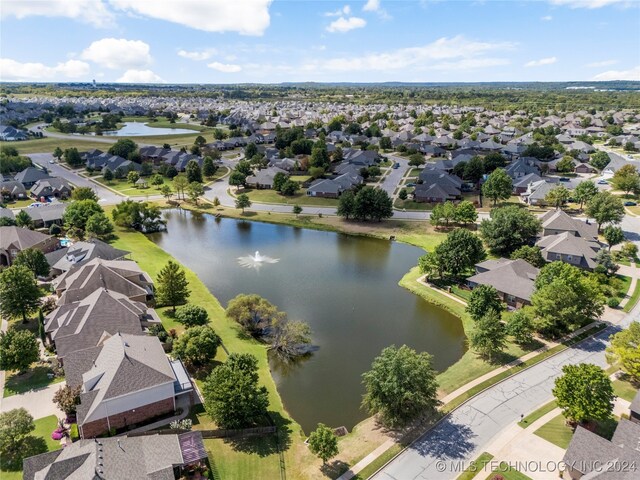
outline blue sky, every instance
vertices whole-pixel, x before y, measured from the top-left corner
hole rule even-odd
[[[353,82],[407,81],[412,82],[542,81],[640,79],[640,0],[554,0],[520,1],[368,0],[347,2],[287,0],[0,0],[0,79],[4,81],[60,81],[210,83],[330,81]]]

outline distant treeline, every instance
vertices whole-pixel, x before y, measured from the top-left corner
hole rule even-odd
[[[121,96],[138,97],[183,96],[208,98],[275,101],[280,100],[294,100],[360,103],[453,105],[464,106],[477,106],[498,110],[529,110],[574,111],[582,109],[640,109],[640,82],[624,81],[606,82],[567,82],[547,83],[531,82],[509,83],[454,83],[448,84],[426,83],[392,83],[370,84],[313,83],[214,85],[144,85],[100,84],[95,87],[89,84],[62,83],[58,84],[22,84],[2,83],[3,96],[15,94],[80,97],[84,96],[105,97],[116,97]]]

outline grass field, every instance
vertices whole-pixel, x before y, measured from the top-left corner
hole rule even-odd
[[[615,395],[630,402],[633,400],[638,391],[638,386],[633,384],[629,381],[625,379],[620,378],[613,381],[613,386]]]
[[[30,435],[35,437],[45,451],[53,451],[61,448],[60,442],[51,439],[51,433],[56,429],[58,420],[55,414],[47,417],[41,418],[34,421],[35,429]],[[3,480],[18,480],[22,479],[22,469],[10,470],[6,469],[4,465],[0,465],[0,478]]]
[[[39,366],[34,368],[33,368],[21,375],[13,374],[7,377],[4,388],[4,397],[6,397],[45,387],[51,384],[62,382],[65,378],[61,377],[55,377],[50,379],[47,374],[50,372],[50,368]]]
[[[573,429],[566,424],[565,418],[561,413],[533,433],[538,436],[563,449],[567,448],[573,435]]]
[[[491,453],[483,452],[476,460],[472,461],[470,466],[460,475],[457,478],[457,480],[471,480],[477,476],[494,457]]]
[[[507,463],[501,462],[499,467],[487,477],[487,480],[532,480],[528,476],[510,467]]]
[[[242,194],[247,194],[252,202],[272,204],[282,204],[320,207],[336,207],[339,201],[336,199],[312,197],[306,195],[306,189],[301,188],[297,193],[291,196],[283,196],[274,190],[268,189],[254,189],[246,188],[233,193]]]
[[[398,198],[394,201],[394,208],[402,210],[403,209],[409,210],[424,211],[428,211],[433,210],[434,204],[422,202],[417,202],[408,199],[404,201]]]
[[[637,281],[634,290],[631,295],[629,299],[623,308],[624,313],[625,312],[630,312],[640,299],[640,281]]]
[[[522,419],[522,421],[518,422],[518,425],[523,428],[526,428],[543,416],[555,409],[557,405],[555,400],[544,405]]]
[[[13,146],[15,146],[20,154],[24,155],[32,153],[52,153],[57,146],[64,150],[68,148],[76,148],[80,151],[84,151],[95,148],[105,151],[110,147],[111,143],[97,141],[86,137],[65,139],[49,137],[47,138],[38,139],[16,142],[8,142]]]

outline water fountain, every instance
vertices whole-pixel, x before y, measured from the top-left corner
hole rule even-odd
[[[249,268],[253,268],[258,269],[264,264],[269,264],[276,263],[280,260],[267,256],[261,255],[259,251],[256,251],[254,255],[250,255],[238,257],[238,262],[242,267]]]

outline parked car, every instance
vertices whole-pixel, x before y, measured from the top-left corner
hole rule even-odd
[[[398,169],[400,166],[400,164],[396,162],[392,167],[394,169]]]
[[[597,182],[600,185],[605,185],[609,183],[605,180],[601,180]]]
[[[406,184],[406,187],[415,187],[416,184],[414,183],[410,183]]]
[[[636,202],[632,201],[626,201],[625,203],[624,201],[624,206],[636,206],[637,204]]]
[[[567,177],[560,177],[559,180],[561,182],[568,182],[571,180]]]

